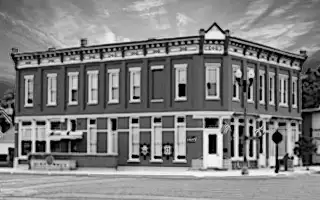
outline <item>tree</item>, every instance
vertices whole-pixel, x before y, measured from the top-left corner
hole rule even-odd
[[[317,152],[317,146],[315,142],[314,138],[302,135],[300,135],[299,139],[295,144],[294,153],[302,162],[306,167],[307,170],[309,170],[310,161],[310,157]]]
[[[14,89],[10,89],[5,92],[3,97],[0,101],[0,106],[7,110],[10,111],[11,109],[11,113],[9,112],[8,113],[8,114],[11,118],[13,123],[14,123],[15,113],[15,91]],[[2,132],[6,132],[10,127],[11,125],[6,122],[4,118],[1,118],[0,121],[0,125],[2,129]]]
[[[302,80],[302,105],[303,109],[310,108],[318,108],[320,105],[320,68],[319,68],[316,70],[309,69],[306,73],[306,75]]]

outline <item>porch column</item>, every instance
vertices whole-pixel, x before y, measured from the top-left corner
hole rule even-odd
[[[49,120],[47,119],[46,119],[45,134],[46,132],[45,136],[46,134],[46,153],[50,153],[51,151],[51,146],[50,135],[51,129],[50,125],[51,125]]]
[[[36,152],[36,122],[33,118],[32,121],[31,129],[32,129],[31,133],[32,135],[31,134],[32,143],[31,152],[34,153]]]
[[[21,157],[22,147],[22,135],[23,137],[22,128],[22,121],[18,121],[18,157]]]
[[[238,160],[239,160],[239,147],[238,149],[239,143],[239,119],[235,117],[234,120],[234,158]]]

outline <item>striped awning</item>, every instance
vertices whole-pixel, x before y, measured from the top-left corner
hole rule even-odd
[[[83,135],[83,132],[81,131],[52,131],[49,137],[50,139],[51,140],[56,141],[65,140],[69,140],[82,139]]]

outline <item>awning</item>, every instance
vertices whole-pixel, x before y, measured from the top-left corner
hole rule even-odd
[[[65,139],[65,140],[69,140],[82,139],[83,135],[83,132],[81,131],[52,131],[49,137],[51,139],[49,140],[57,141]]]

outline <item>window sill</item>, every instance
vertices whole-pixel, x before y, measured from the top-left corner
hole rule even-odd
[[[70,102],[69,101],[68,106],[73,106],[78,105],[78,102]]]
[[[140,159],[128,159],[127,162],[130,163],[139,163],[140,161]]]
[[[220,100],[220,97],[214,97],[206,96],[205,100]]]
[[[240,102],[240,99],[236,98],[233,98],[232,101],[239,102]]]
[[[24,107],[27,108],[33,107],[33,104],[25,104]]]
[[[279,104],[279,107],[288,107],[288,105],[286,104]]]
[[[187,101],[187,98],[176,98],[175,101]]]
[[[141,102],[140,99],[138,100],[130,100],[129,103],[140,103]]]
[[[163,163],[163,160],[161,159],[152,159],[151,158],[150,163]]]
[[[164,102],[164,100],[162,99],[152,99],[151,102],[153,103]]]
[[[187,160],[185,159],[177,160],[179,159],[175,159],[171,162],[176,163],[183,163],[181,164],[186,163],[187,163]]]
[[[297,109],[297,106],[296,105],[292,105],[292,108]]]
[[[247,103],[249,103],[253,104],[255,102],[252,100],[248,100]]]
[[[269,105],[274,106],[275,106],[275,103],[270,103],[269,101]]]
[[[53,107],[57,106],[56,102],[55,104],[52,103],[50,104],[45,105],[48,107]]]
[[[99,103],[97,102],[89,102],[86,104],[91,105],[97,105]]]
[[[264,105],[265,105],[265,102],[264,101],[260,101],[259,104]]]
[[[119,101],[108,101],[108,104],[119,104]]]

